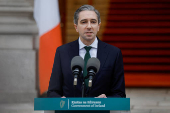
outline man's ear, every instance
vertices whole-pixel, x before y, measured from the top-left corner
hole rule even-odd
[[[76,30],[76,32],[78,32],[77,25],[75,23],[74,26]]]
[[[101,25],[101,21],[98,25],[98,32],[99,30]]]

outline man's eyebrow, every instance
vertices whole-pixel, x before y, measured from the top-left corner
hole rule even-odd
[[[98,20],[95,19],[90,19],[96,21]]]
[[[81,19],[83,20],[79,20],[82,21],[87,21],[87,19]],[[95,19],[91,19],[89,20],[98,21]]]
[[[87,19],[81,19],[83,20],[79,20],[82,21],[87,21]]]

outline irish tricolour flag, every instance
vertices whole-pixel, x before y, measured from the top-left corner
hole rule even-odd
[[[34,7],[34,17],[36,21],[37,25],[39,29],[39,36],[40,40],[39,47],[39,80],[40,90],[40,94],[42,94],[47,91],[51,74],[54,60],[56,49],[56,48],[62,44],[61,32],[60,27],[60,22],[59,7],[58,0],[35,0]]]

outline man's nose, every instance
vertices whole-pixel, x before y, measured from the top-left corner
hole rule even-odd
[[[87,27],[88,28],[90,29],[92,27],[90,22],[88,22]]]

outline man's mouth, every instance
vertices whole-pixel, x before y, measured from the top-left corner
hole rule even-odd
[[[84,32],[88,35],[90,35],[94,32]]]

